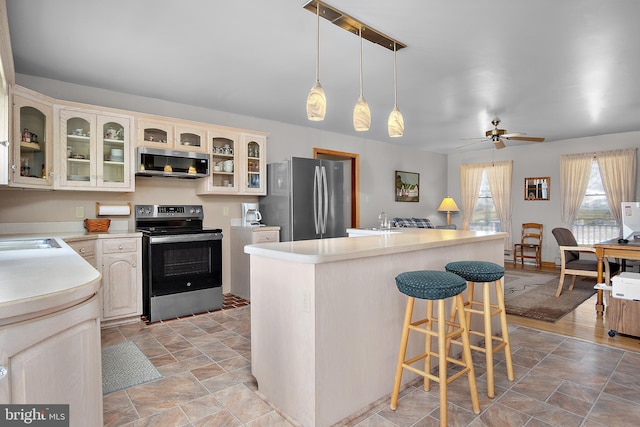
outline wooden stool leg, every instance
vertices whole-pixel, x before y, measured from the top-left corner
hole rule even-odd
[[[514,373],[512,361],[512,356],[506,314],[506,310],[504,300],[503,288],[501,284],[503,278],[496,281],[495,284],[498,305],[500,309],[500,319],[502,334],[502,339],[505,344],[504,348],[505,354],[505,360],[507,371],[507,376],[509,381],[514,381]]]
[[[484,329],[485,345],[486,367],[487,393],[489,398],[494,398],[495,394],[494,389],[494,377],[493,354],[492,326],[491,321],[490,290],[489,283],[483,283],[483,307]]]
[[[463,348],[462,354],[464,362],[466,363],[469,369],[468,378],[472,402],[472,406],[474,413],[479,414],[480,412],[480,408],[478,396],[477,387],[471,352],[469,333],[469,325],[466,321],[464,313],[464,304],[461,294],[455,297],[458,307],[460,326],[464,330],[461,337],[462,338]]]
[[[394,385],[391,399],[390,408],[394,411],[397,407],[398,397],[402,378],[403,364],[405,359],[409,335],[409,325],[411,322],[415,298],[409,297],[407,302],[400,346],[398,357],[397,367],[395,375]]]
[[[438,302],[438,347],[439,369],[438,378],[439,376],[440,417],[440,427],[447,427],[448,404],[447,401],[447,364],[446,343],[445,300],[441,298]]]
[[[431,368],[431,364],[432,358],[431,354],[432,352],[432,336],[425,333],[425,348],[426,354],[424,368],[424,372],[430,372]],[[426,305],[426,313],[427,325],[425,325],[425,330],[428,326],[428,330],[433,331],[433,300],[427,300]],[[430,390],[430,378],[425,375],[423,382],[423,388],[426,392]]]

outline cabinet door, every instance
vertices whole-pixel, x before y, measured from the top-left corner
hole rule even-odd
[[[100,322],[99,317],[100,307],[97,295],[89,300],[62,311],[0,328],[0,347],[2,351],[0,358],[0,365],[7,368],[7,376],[0,380],[0,401],[4,404],[69,404],[70,426],[103,426]]]
[[[12,145],[11,184],[26,187],[36,188],[51,187],[53,183],[51,175],[53,158],[51,150],[52,144],[52,124],[53,110],[51,105],[29,98],[14,94],[13,99],[13,111],[12,115],[13,127],[11,138]]]
[[[210,129],[208,132],[208,139],[207,143],[209,152],[211,156],[210,173],[210,177],[200,179],[197,188],[197,194],[237,194],[239,191],[238,179],[239,173],[239,164],[241,156],[239,148],[239,143],[240,137],[239,133],[228,132],[224,130]]]
[[[96,115],[82,112],[62,109],[60,113],[60,152],[61,163],[60,174],[60,186],[65,187],[95,187],[97,182],[96,163]]]
[[[241,138],[241,148],[243,157],[242,172],[242,185],[240,192],[244,194],[251,194],[266,195],[266,136],[243,134]]]
[[[98,186],[105,188],[130,188],[132,180],[132,151],[130,133],[130,119],[125,117],[119,117],[104,115],[97,115],[97,122],[98,133],[97,138],[97,153],[96,157]]]
[[[175,142],[174,146],[177,150],[197,152],[207,152],[207,133],[206,129],[202,128],[188,126],[176,126],[175,131]]]
[[[138,279],[137,279],[139,267],[138,258],[136,253],[115,253],[111,254],[103,254],[102,259],[103,289],[103,317],[106,321],[111,318],[122,317],[141,314],[141,303],[142,297]]]
[[[163,149],[173,149],[174,145],[173,137],[174,133],[174,126],[165,122],[141,119],[138,122],[138,130],[137,145],[145,146]]]

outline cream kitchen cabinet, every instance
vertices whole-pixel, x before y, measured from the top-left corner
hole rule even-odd
[[[69,404],[69,426],[103,426],[103,406],[101,364],[100,307],[98,296],[94,294],[91,298],[63,310],[37,316],[32,319],[0,327],[0,347],[2,351],[0,358],[0,368],[6,368],[4,378],[0,378],[0,401],[4,404]]]
[[[10,135],[10,147],[11,152],[10,161],[9,185],[27,188],[45,188],[53,186],[53,154],[52,150],[53,144],[53,107],[44,96],[26,89],[14,86],[12,99],[13,105],[11,112],[12,131]]]
[[[212,194],[257,195],[266,195],[266,135],[245,133],[240,130],[235,131],[225,128],[209,130],[209,140],[211,160],[210,177],[200,179],[197,188],[197,194],[201,195]],[[232,169],[225,167],[231,163]]]
[[[250,301],[250,258],[248,254],[244,253],[244,246],[252,244],[275,242],[279,242],[280,227],[275,226],[257,227],[239,227],[235,226],[231,228],[230,242],[231,264],[230,290],[232,294]]]
[[[119,237],[115,238],[100,238],[98,244],[98,258],[100,262],[99,269],[102,274],[103,325],[106,323],[111,324],[124,323],[130,321],[139,320],[142,313],[142,269],[141,238],[137,237],[126,238]]]
[[[154,119],[141,117],[137,121],[137,135],[138,145],[161,149],[174,150],[197,152],[207,152],[207,132],[205,127],[193,124],[189,122],[182,122],[168,118],[158,118]]]
[[[114,191],[134,191],[132,160],[133,152],[131,142],[131,125],[134,119],[128,115],[106,114],[95,111],[76,108],[56,106],[55,111],[59,121],[58,129],[59,135],[58,153],[59,157],[59,188],[64,189]]]
[[[96,238],[91,237],[89,238],[82,238],[64,239],[65,242],[80,255],[90,264],[95,268],[97,268],[96,253]]]

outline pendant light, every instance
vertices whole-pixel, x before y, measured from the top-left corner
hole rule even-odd
[[[401,113],[397,106],[397,77],[396,48],[396,42],[394,42],[394,107],[392,111],[389,116],[388,123],[388,133],[390,137],[399,137],[403,136],[404,130],[404,121]]]
[[[316,79],[315,83],[311,89],[307,98],[307,102],[306,106],[308,119],[314,121],[320,121],[324,120],[326,111],[326,99],[324,91],[320,84],[319,77],[319,41],[320,37],[319,32],[320,19],[319,16],[320,2],[318,2],[316,11],[317,19],[316,58]]]
[[[360,41],[360,72],[359,76],[360,82],[360,95],[353,112],[353,124],[356,131],[368,131],[370,127],[371,117],[370,109],[366,101],[363,96],[363,83],[362,60],[362,28],[361,26],[359,31]]]

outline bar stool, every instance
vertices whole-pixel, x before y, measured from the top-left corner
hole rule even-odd
[[[473,409],[476,414],[480,413],[480,409],[471,354],[471,349],[464,311],[464,304],[461,293],[466,289],[467,285],[464,279],[454,274],[442,271],[423,270],[400,273],[395,280],[399,291],[408,296],[393,390],[390,407],[394,411],[397,407],[398,397],[401,383],[403,368],[418,374],[424,377],[424,390],[429,391],[431,379],[439,383],[440,410],[440,426],[447,426],[447,384],[467,373],[470,389]],[[425,334],[425,352],[417,356],[405,360],[410,330]],[[426,318],[411,323],[415,298],[427,300]],[[447,320],[445,310],[445,300],[452,297],[458,308],[459,323],[452,323]],[[449,342],[462,346],[462,355],[461,360],[448,357],[445,346]],[[438,377],[430,373],[431,357],[438,357],[439,365]],[[447,361],[463,367],[461,370],[447,377]],[[424,366],[422,370],[410,365],[424,358]],[[432,338],[437,338],[438,352],[432,352]],[[437,301],[437,317],[433,316],[433,301]],[[438,324],[437,331],[432,330],[434,321]],[[450,332],[446,331],[447,324],[451,327]],[[462,344],[456,339],[461,338]]]
[[[493,356],[495,352],[504,348],[508,381],[514,381],[514,375],[511,350],[501,280],[504,275],[504,267],[491,262],[477,261],[458,261],[448,263],[445,267],[446,271],[453,273],[465,279],[468,285],[467,300],[464,305],[464,310],[466,314],[466,322],[469,327],[469,333],[484,337],[484,347],[471,345],[472,349],[485,353],[487,378],[487,393],[489,398],[494,398],[495,394],[494,379],[494,369]],[[483,315],[484,331],[476,331],[471,329],[471,314]],[[500,319],[502,336],[493,336],[491,318],[498,315]],[[482,300],[474,300],[474,283],[483,283]],[[490,286],[493,282],[495,289],[497,304],[491,304],[490,297]],[[456,307],[452,307],[450,320],[454,320]],[[493,346],[494,340],[499,343]]]

